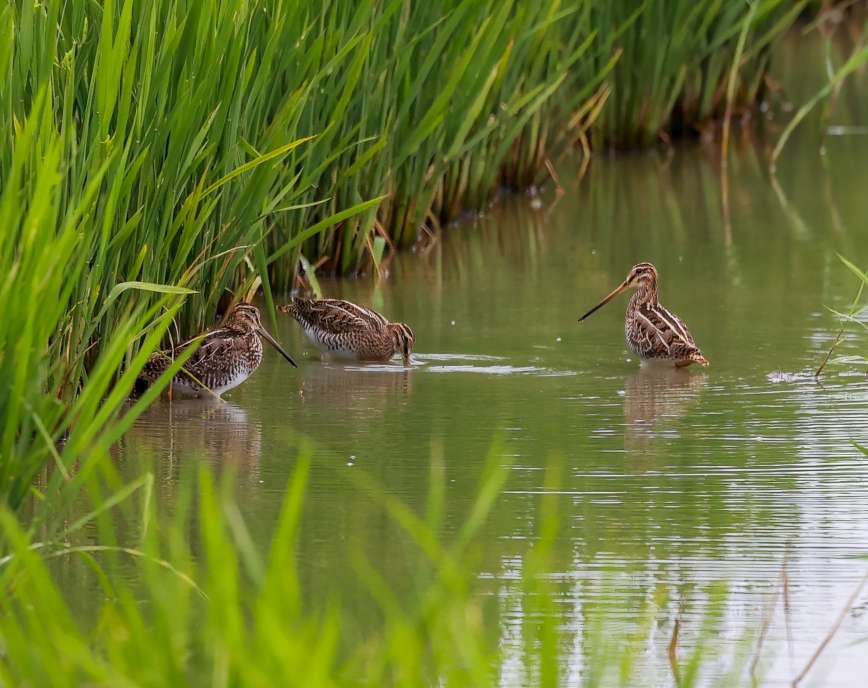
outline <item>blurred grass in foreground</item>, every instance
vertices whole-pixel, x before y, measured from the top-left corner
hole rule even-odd
[[[303,442],[267,555],[254,546],[232,493],[232,476],[216,485],[206,468],[181,491],[171,518],[157,510],[151,474],[98,499],[94,511],[33,542],[9,511],[0,511],[0,531],[6,556],[0,559],[0,677],[10,685],[78,686],[86,684],[141,685],[461,685],[530,684],[556,687],[580,676],[582,685],[645,685],[665,677],[645,675],[649,653],[669,667],[658,624],[666,591],[658,591],[629,624],[604,620],[610,617],[583,604],[583,625],[575,629],[557,577],[556,550],[560,530],[557,462],[551,463],[538,509],[537,531],[523,558],[521,578],[511,583],[508,595],[520,598],[521,642],[512,648],[505,644],[497,613],[503,595],[482,594],[486,584],[474,562],[482,527],[496,505],[509,471],[497,446],[492,449],[476,496],[460,529],[445,540],[441,535],[443,478],[433,467],[426,514],[416,513],[357,470],[350,479],[377,502],[406,535],[416,566],[410,594],[400,595],[389,585],[389,561],[371,561],[362,550],[347,551],[347,563],[380,613],[361,638],[348,630],[360,626],[336,597],[316,607],[305,597],[295,552],[312,452]],[[735,653],[718,642],[725,592],[718,587],[709,589],[701,625],[684,635],[674,650],[679,685],[740,685],[751,649],[745,637]],[[105,598],[89,622],[76,617],[47,563],[79,557]],[[118,519],[138,521],[141,535],[138,542],[116,542]],[[83,529],[97,530],[100,546],[80,537]],[[106,487],[117,480],[107,467],[100,481]],[[123,559],[125,575],[113,573]]]

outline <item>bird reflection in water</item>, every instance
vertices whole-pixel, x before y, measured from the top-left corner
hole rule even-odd
[[[250,421],[246,410],[226,401],[207,396],[199,399],[160,400],[153,404],[140,415],[124,438],[124,456],[137,455],[150,455],[159,458],[158,470],[161,479],[176,481],[180,467],[179,462],[199,457],[219,468],[231,463],[245,479],[254,482],[258,481],[262,444],[261,426]]]
[[[625,451],[644,450],[651,448],[655,439],[672,429],[672,424],[686,414],[698,399],[708,380],[704,373],[692,373],[682,369],[644,367],[626,379],[624,399],[625,434]]]
[[[363,421],[369,420],[372,413],[383,413],[394,403],[401,405],[406,403],[412,391],[412,374],[410,369],[393,365],[353,365],[330,362],[320,365],[306,366],[299,397],[306,404],[332,411],[339,408],[345,419],[356,417]]]

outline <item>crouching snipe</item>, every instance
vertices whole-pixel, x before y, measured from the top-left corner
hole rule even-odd
[[[661,363],[682,367],[695,363],[706,366],[710,363],[702,354],[684,323],[675,315],[658,302],[658,273],[652,264],[646,262],[635,265],[628,274],[627,278],[597,305],[580,318],[581,322],[622,292],[631,288],[636,289],[629,302],[625,322],[625,336],[628,347],[645,363]]]
[[[391,323],[379,313],[344,300],[330,299],[309,300],[296,298],[290,303],[277,309],[292,316],[301,326],[309,340],[322,352],[341,359],[364,361],[388,361],[396,353],[401,354],[405,366],[409,366],[412,349],[415,339],[413,331],[405,323]]]
[[[176,346],[173,350],[157,352],[151,355],[136,383],[136,392],[141,393],[157,379],[188,346],[195,342],[201,342],[198,348],[187,360],[171,382],[172,391],[198,395],[207,389],[218,395],[243,383],[261,364],[263,353],[262,338],[266,339],[290,364],[297,367],[295,362],[262,325],[258,309],[252,305],[243,303],[236,306],[228,316],[223,327],[210,331]]]

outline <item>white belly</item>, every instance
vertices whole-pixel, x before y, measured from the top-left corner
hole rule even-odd
[[[358,353],[342,346],[333,341],[327,341],[319,337],[316,329],[305,327],[303,329],[308,339],[320,352],[338,360],[346,360],[355,361],[359,360]]]
[[[209,390],[201,387],[191,381],[187,382],[176,380],[171,384],[173,394],[180,394],[186,396],[193,396],[197,397],[209,395]],[[227,379],[220,385],[210,388],[210,392],[219,396],[228,391],[240,385],[248,379],[253,371],[240,371]]]
[[[219,396],[228,391],[238,386],[247,380],[252,373],[250,372],[243,372],[237,374],[221,385],[212,390]]]

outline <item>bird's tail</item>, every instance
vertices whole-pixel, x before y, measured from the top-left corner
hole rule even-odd
[[[164,352],[155,352],[149,358],[136,380],[131,395],[132,398],[137,398],[142,395],[161,374],[171,365],[172,361],[171,357]]]
[[[303,307],[306,302],[302,299],[294,297],[291,302],[284,305],[278,306],[278,311],[289,315],[297,320],[301,314]]]
[[[690,360],[704,367],[708,366],[710,362],[698,351],[696,351],[690,354]]]
[[[141,376],[135,380],[133,389],[131,393],[131,398],[136,399],[142,396],[146,392],[150,385],[150,381]]]

